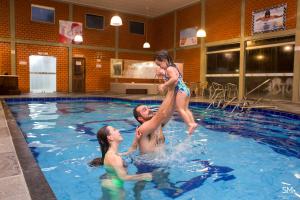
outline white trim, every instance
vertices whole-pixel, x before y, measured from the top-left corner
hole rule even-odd
[[[293,75],[293,73],[246,73],[245,76],[248,77],[277,77],[275,76],[284,77],[292,77]],[[239,74],[206,74],[206,77],[239,77]]]
[[[288,77],[293,76],[293,73],[246,73],[246,77],[273,77],[278,76],[283,77],[281,76],[285,77]]]
[[[31,4],[31,6],[38,7],[38,8],[42,8],[50,10],[54,10],[55,12],[55,8],[53,7],[43,6],[35,4]]]
[[[294,42],[287,42],[283,43],[272,44],[266,45],[256,46],[250,47],[246,47],[246,50],[258,49],[265,48],[274,47],[288,45],[293,45],[296,43]]]
[[[235,39],[223,40],[222,40],[214,42],[208,42],[204,45],[207,47],[220,46],[224,45],[239,44],[240,42],[240,38],[233,38]]]
[[[239,74],[206,74],[206,77],[239,77]]]
[[[207,51],[206,55],[207,54],[213,54],[222,53],[231,52],[240,51],[240,48],[233,48],[235,49],[230,49],[215,51]]]

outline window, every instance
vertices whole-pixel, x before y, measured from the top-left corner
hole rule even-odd
[[[105,17],[91,14],[86,14],[86,28],[96,29],[99,30],[103,30],[104,28],[104,18]]]
[[[239,73],[239,63],[240,51],[240,47],[239,43],[237,44],[233,44],[216,46],[208,47],[207,50],[207,74],[234,74]]]
[[[129,27],[130,33],[141,34],[139,35],[144,35],[144,23],[140,22],[138,22],[130,21],[129,23]]]
[[[262,97],[276,99],[286,99],[290,100],[292,96],[292,89],[293,75],[295,43],[294,41],[295,37],[293,36],[286,37],[274,38],[269,39],[253,41],[247,41],[246,43],[247,45],[245,54],[246,58],[246,71],[245,88],[246,92],[252,91],[252,89],[266,81],[266,84],[257,90],[251,93],[250,98],[257,97],[255,98]]]
[[[31,4],[31,20],[36,22],[53,23],[54,25],[55,21],[55,8],[43,6]]]
[[[238,73],[239,71],[239,62],[240,52],[238,51],[234,51],[232,52],[228,52],[209,54],[207,56],[207,67],[208,65],[207,72],[209,74],[231,74]]]
[[[294,54],[294,45],[292,44],[288,44],[281,46],[277,46],[266,48],[251,49],[246,51],[246,72],[249,73],[291,73],[293,72]]]

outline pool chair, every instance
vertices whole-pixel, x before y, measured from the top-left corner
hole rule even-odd
[[[225,101],[222,107],[222,109],[224,109],[229,105],[233,103],[238,97],[238,86],[236,84],[228,83],[225,86]]]
[[[203,98],[204,97],[205,89],[207,89],[208,82],[206,81],[204,82],[190,82],[188,85],[189,88],[191,92],[191,95],[194,96],[198,97],[200,94]]]
[[[286,95],[291,95],[292,93],[292,91],[293,79],[289,77],[289,78],[286,79],[285,84],[284,91]]]
[[[269,84],[265,90],[269,92],[267,93],[270,95],[277,95],[281,93],[284,93],[284,83],[282,83],[282,79],[277,77],[273,78],[269,83]]]
[[[209,96],[210,102],[211,102],[207,108],[208,109],[212,106],[216,107],[220,107],[225,101],[225,91],[223,85],[219,84],[220,83],[213,82],[211,86],[209,88]]]

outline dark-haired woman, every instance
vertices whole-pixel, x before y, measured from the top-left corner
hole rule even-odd
[[[90,162],[90,166],[104,165],[107,172],[107,179],[102,180],[102,187],[108,191],[109,199],[121,199],[125,198],[123,187],[124,181],[128,180],[137,181],[143,180],[146,181],[152,181],[152,173],[146,173],[134,175],[128,175],[127,171],[124,165],[123,158],[119,155],[118,150],[119,144],[122,142],[123,138],[119,131],[111,126],[104,126],[98,131],[97,136],[98,142],[99,142],[102,154],[102,158],[97,158]]]

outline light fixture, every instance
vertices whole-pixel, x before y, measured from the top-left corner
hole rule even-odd
[[[150,48],[150,43],[146,41],[143,45],[143,48]]]
[[[77,34],[74,38],[74,41],[75,43],[79,43],[83,42],[83,38],[82,35]]]
[[[206,31],[203,29],[199,29],[197,32],[197,37],[206,37]]]
[[[266,57],[264,55],[260,54],[256,56],[256,59],[258,60],[262,60]]]
[[[291,45],[285,45],[287,46],[283,46],[285,47],[283,48],[285,52],[291,52],[293,49]]]
[[[121,26],[122,24],[122,18],[121,20],[120,16],[116,15],[112,17],[110,23],[110,25],[115,26]]]
[[[147,40],[147,27],[148,23],[146,25],[145,35],[146,33],[146,40],[144,44],[143,43],[143,48],[150,48],[150,44]],[[150,7],[146,6],[146,11],[147,15],[149,12],[149,8]],[[148,20],[146,21],[148,22]]]

